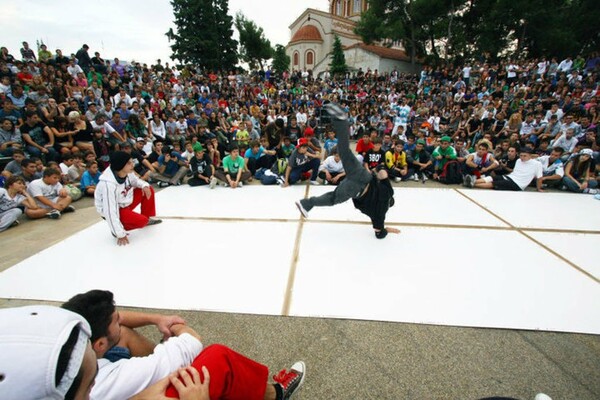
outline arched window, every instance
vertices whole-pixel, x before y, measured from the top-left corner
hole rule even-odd
[[[310,66],[314,64],[314,53],[312,50],[308,50],[306,53],[305,58],[307,67],[308,66]]]
[[[293,53],[293,64],[294,66],[298,66],[299,64],[299,54],[297,51]]]
[[[353,7],[353,14],[360,14],[362,11],[362,4],[361,0],[354,0]]]
[[[344,0],[344,16],[346,16],[346,17],[351,15],[350,2],[350,0]]]

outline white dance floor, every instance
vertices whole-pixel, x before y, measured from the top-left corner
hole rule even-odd
[[[600,202],[590,196],[549,193],[511,193],[454,189],[396,188],[396,205],[388,214],[387,223],[400,228],[403,233],[376,240],[367,218],[354,209],[351,203],[311,211],[309,220],[302,220],[293,202],[301,197],[320,194],[333,188],[299,185],[287,188],[252,185],[239,189],[170,187],[157,194],[157,213],[164,218],[163,224],[130,233],[130,246],[117,247],[104,222],[100,222],[0,273],[0,297],[63,301],[77,293],[97,287],[113,291],[120,305],[150,308],[372,320],[459,326],[559,331],[600,334],[600,262],[595,254],[600,245]],[[82,262],[66,261],[66,253]]]

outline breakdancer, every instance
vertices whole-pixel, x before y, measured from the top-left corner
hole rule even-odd
[[[324,106],[331,117],[332,124],[338,140],[338,151],[347,177],[334,190],[317,197],[311,197],[307,199],[302,199],[296,202],[297,207],[304,217],[308,218],[308,212],[314,207],[331,206],[342,203],[352,198],[355,207],[371,219],[376,238],[381,239],[385,238],[388,233],[401,233],[398,229],[390,227],[386,228],[384,224],[387,211],[394,203],[393,190],[389,181],[387,172],[383,168],[374,174],[364,168],[349,147],[349,126],[346,113],[336,105],[330,103]]]

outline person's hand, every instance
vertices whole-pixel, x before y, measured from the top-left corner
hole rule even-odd
[[[172,375],[168,378],[177,391],[181,400],[210,400],[209,390],[210,378],[208,369],[204,366],[202,366],[202,370],[204,377],[204,382],[201,382],[200,374],[195,368],[189,367],[178,370],[179,378]]]
[[[147,186],[142,189],[144,196],[148,199],[150,199],[151,195],[152,195],[151,190],[149,186]]]
[[[45,147],[41,149],[41,152],[45,154],[47,154],[49,152],[48,148]]]
[[[580,187],[582,190],[587,188],[588,186],[588,181],[584,181],[580,186]]]
[[[401,232],[400,229],[395,228],[391,227],[386,227],[387,232],[390,233],[399,234]]]
[[[169,162],[171,159],[171,157],[169,153],[166,153],[164,156],[164,158],[165,162]]]
[[[442,155],[438,155],[437,157],[436,155],[436,159],[440,160],[444,157]]]
[[[237,182],[232,180],[231,182],[230,180],[230,187],[232,188],[236,188],[237,186]]]
[[[282,186],[283,187],[288,187],[289,186],[289,182],[287,180],[285,181],[284,182]]]
[[[185,325],[185,320],[180,317],[176,315],[161,315],[158,320],[156,324],[157,328],[163,335],[163,340],[165,340],[172,336],[172,333],[170,329],[174,324],[181,324]]]
[[[124,246],[129,244],[128,236],[127,235],[125,236],[117,239],[117,244],[120,246]]]

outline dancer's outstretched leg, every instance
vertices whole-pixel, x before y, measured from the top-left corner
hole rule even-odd
[[[339,154],[346,173],[346,178],[332,191],[317,197],[312,197],[298,201],[296,204],[304,217],[307,217],[309,211],[316,206],[331,206],[342,203],[361,194],[365,187],[371,181],[372,177],[371,173],[364,168],[350,149],[349,140],[349,135],[350,131],[346,113],[336,105],[329,103],[324,107],[331,117],[332,125],[338,139],[338,154]]]

